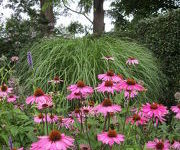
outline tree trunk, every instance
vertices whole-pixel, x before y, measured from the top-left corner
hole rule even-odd
[[[104,17],[104,11],[103,6],[104,0],[94,0],[94,14],[93,29],[93,33],[97,35],[101,35],[104,31],[105,30]]]
[[[41,12],[42,17],[46,20],[45,23],[47,26],[47,33],[50,34],[51,34],[54,28],[55,20],[53,9],[53,3],[48,0],[40,0],[40,4]],[[44,6],[45,4],[45,8]]]

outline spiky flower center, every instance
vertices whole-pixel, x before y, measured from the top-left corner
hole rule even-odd
[[[110,58],[112,58],[112,56],[104,56],[109,59]]]
[[[129,57],[130,60],[135,60],[135,58],[133,57]]]
[[[14,98],[14,95],[9,95],[9,98]]]
[[[82,150],[88,150],[89,148],[84,146],[83,148],[82,146]]]
[[[104,102],[103,100],[102,104],[104,107],[112,106],[112,103],[110,99],[104,99]]]
[[[155,110],[158,109],[158,104],[156,103],[152,103],[154,104],[151,104],[150,108]]]
[[[80,81],[77,82],[77,87],[82,88],[86,86],[84,82],[80,80]]]
[[[39,119],[43,119],[44,117],[42,113],[41,112],[38,116]]]
[[[135,121],[139,121],[141,118],[138,114],[134,114],[133,117],[134,122]]]
[[[123,75],[119,74],[117,76],[122,79],[123,79]]]
[[[156,145],[157,150],[163,150],[164,146],[163,142],[158,142]]]
[[[37,88],[34,93],[34,96],[37,97],[43,96],[44,94],[43,90],[39,88]]]
[[[180,104],[179,104],[177,106],[180,110]]]
[[[114,74],[113,70],[109,70],[107,73],[107,76],[111,76],[110,77],[114,76]]]
[[[105,81],[105,86],[108,87],[112,87],[113,86],[113,82],[111,81]]]
[[[59,81],[60,80],[58,76],[55,76],[54,79],[55,81]]]
[[[80,113],[80,109],[79,108],[75,108],[75,113]]]
[[[74,95],[76,96],[80,96],[82,94],[79,92],[75,92]]]
[[[46,103],[42,105],[42,108],[47,108],[48,107],[48,103],[47,105]]]
[[[1,91],[6,92],[8,88],[5,84],[2,84],[1,89]]]
[[[59,116],[61,117],[58,117],[58,121],[61,123],[62,123],[63,117]]]
[[[55,130],[51,131],[51,132],[49,136],[49,140],[53,142],[59,141],[61,138],[61,133],[59,131]]]
[[[12,150],[18,150],[16,148],[12,148]]]
[[[50,117],[50,119],[54,119],[55,116],[51,114]]]
[[[89,101],[89,105],[90,107],[94,107],[94,103],[95,105],[94,101],[90,100],[92,101]]]
[[[117,132],[114,130],[110,129],[108,132],[108,137],[117,137]]]
[[[135,85],[136,83],[137,82],[133,79],[129,78],[127,80],[127,84],[130,85]]]
[[[89,109],[85,109],[87,108],[83,109],[83,111],[86,115],[87,114],[89,113]]]

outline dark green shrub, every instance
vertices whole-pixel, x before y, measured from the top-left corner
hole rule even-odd
[[[140,21],[136,26],[135,30],[135,34],[138,40],[142,41],[141,42],[146,44],[148,48],[152,50],[155,54],[155,55],[161,62],[162,66],[162,70],[166,76],[168,80],[167,90],[166,88],[165,91],[166,96],[167,100],[167,104],[172,104],[174,98],[173,96],[176,91],[180,88],[180,82],[179,84],[180,76],[180,9],[174,11],[172,11],[167,14],[158,17]]]

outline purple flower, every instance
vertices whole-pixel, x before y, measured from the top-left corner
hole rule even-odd
[[[8,143],[9,143],[10,150],[14,149],[13,148],[12,137],[10,135],[9,139]]]
[[[33,68],[33,64],[31,52],[29,51],[27,54],[27,59],[29,66]]]

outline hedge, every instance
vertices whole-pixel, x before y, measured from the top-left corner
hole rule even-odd
[[[180,9],[178,9],[159,16],[158,17],[139,21],[135,28],[135,35],[140,42],[145,43],[148,48],[153,51],[157,58],[161,61],[162,65],[162,69],[163,73],[167,76],[168,82],[167,89],[163,89],[166,96],[167,103],[170,105],[174,103],[174,93],[178,91],[180,88]]]

